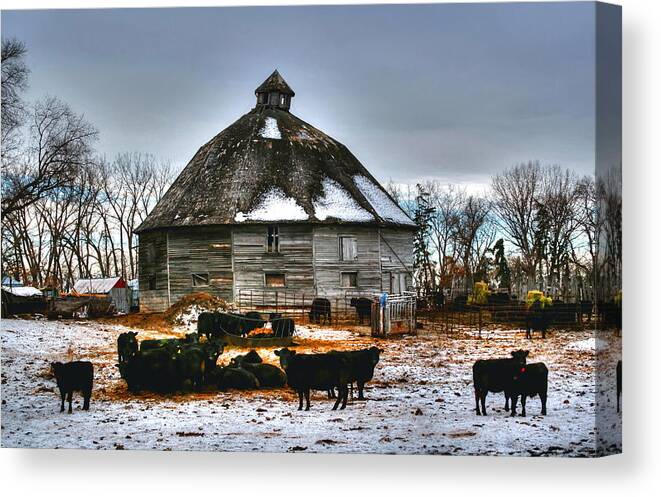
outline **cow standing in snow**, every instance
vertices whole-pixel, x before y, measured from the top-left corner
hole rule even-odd
[[[128,360],[135,355],[138,351],[138,343],[136,337],[138,332],[124,332],[119,335],[117,340],[118,362],[122,363]]]
[[[89,410],[91,394],[93,386],[93,366],[91,362],[87,361],[75,361],[66,363],[55,362],[51,364],[52,373],[54,373],[61,398],[61,407],[60,412],[64,411],[65,396],[68,403],[68,413],[72,414],[72,395],[74,391],[81,391],[84,401],[82,410]]]
[[[476,411],[477,415],[487,415],[485,404],[486,397],[489,392],[497,393],[505,391],[506,401],[505,409],[508,410],[508,406],[509,394],[512,390],[512,383],[514,377],[520,369],[526,365],[526,359],[529,354],[528,350],[519,350],[511,352],[511,358],[478,360],[473,364],[473,379],[475,395]]]
[[[519,369],[513,377],[510,391],[505,393],[511,398],[511,416],[515,416],[516,412],[517,398],[521,398],[522,413],[521,414],[522,418],[526,416],[526,399],[539,395],[542,407],[541,414],[546,416],[546,406],[548,387],[548,369],[545,364],[540,362],[538,363],[527,364]]]

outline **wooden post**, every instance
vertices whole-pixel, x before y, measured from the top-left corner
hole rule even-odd
[[[482,336],[482,314],[481,309],[478,309],[478,318],[479,334],[480,339]]]

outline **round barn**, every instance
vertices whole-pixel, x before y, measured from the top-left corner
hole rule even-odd
[[[295,93],[276,70],[255,90],[256,106],[201,147],[137,231],[139,238],[140,308],[145,311],[162,311],[186,294],[203,291],[230,301],[251,290],[265,300],[277,291],[316,296],[340,297],[359,292],[381,292],[398,293],[411,284],[415,224],[398,206],[378,182],[345,146],[291,113],[290,108]]]

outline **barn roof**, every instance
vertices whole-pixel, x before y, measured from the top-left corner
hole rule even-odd
[[[76,292],[80,294],[104,294],[109,292],[121,281],[123,281],[121,277],[112,277],[108,278],[90,278],[80,279],[75,282],[73,289]]]
[[[385,190],[345,146],[283,108],[258,105],[201,147],[137,231],[141,232],[168,227],[279,222],[326,224],[353,223],[415,227],[414,223],[399,207]],[[262,86],[275,77],[282,79],[276,71]]]

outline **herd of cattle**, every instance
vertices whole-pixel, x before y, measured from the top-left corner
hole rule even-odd
[[[364,385],[373,378],[374,370],[379,361],[381,350],[377,347],[348,351],[335,351],[313,354],[299,354],[287,348],[275,351],[280,361],[281,368],[263,362],[255,350],[232,358],[228,366],[218,366],[217,362],[226,345],[212,334],[205,340],[200,342],[198,333],[191,333],[182,338],[137,341],[137,332],[126,332],[119,335],[117,342],[120,375],[126,382],[131,393],[146,390],[164,393],[189,390],[199,390],[206,386],[223,390],[232,389],[279,388],[288,384],[299,395],[299,410],[303,405],[303,397],[306,401],[306,411],[310,406],[310,390],[322,390],[328,392],[329,398],[336,398],[333,409],[346,407],[349,385],[356,384],[360,401],[364,398]]]
[[[166,393],[212,388],[221,390],[236,389],[279,388],[287,385],[297,393],[300,409],[310,410],[310,390],[326,391],[329,399],[336,399],[332,409],[346,408],[350,386],[357,385],[359,401],[364,399],[364,385],[372,379],[383,350],[376,347],[358,350],[304,354],[285,348],[274,351],[280,362],[280,367],[264,363],[255,350],[233,357],[227,366],[216,365],[226,345],[222,338],[227,334],[245,335],[256,329],[264,327],[266,323],[258,313],[248,314],[203,313],[199,316],[197,333],[190,333],[181,338],[137,340],[137,332],[122,332],[117,339],[118,369],[130,392],[151,391]],[[547,415],[548,369],[544,363],[527,363],[528,350],[515,350],[506,358],[477,360],[472,367],[476,415],[487,415],[485,403],[487,394],[503,392],[505,396],[505,410],[515,415],[519,398],[521,402],[522,416],[526,416],[526,399],[539,396],[541,401],[541,415]],[[61,396],[61,413],[66,399],[71,414],[72,393],[80,390],[84,399],[83,410],[89,410],[94,375],[92,362],[75,361],[67,363],[53,362],[52,367]],[[270,314],[272,336],[283,337],[292,336],[295,330],[293,320]],[[534,329],[545,333],[548,322],[542,308],[533,306],[526,324],[528,338]],[[310,314],[311,321],[330,320],[330,302],[316,298]],[[619,413],[622,387],[622,366],[620,360],[616,366],[617,409]],[[357,299],[354,305],[360,315],[361,303]]]

